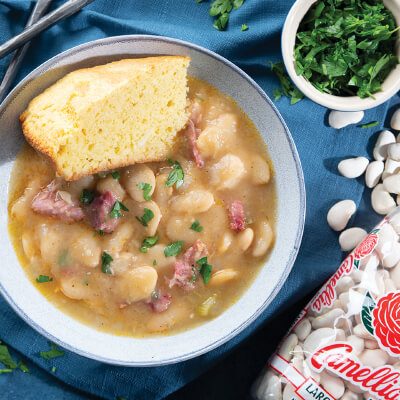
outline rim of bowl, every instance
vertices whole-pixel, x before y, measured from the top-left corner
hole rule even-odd
[[[254,88],[271,107],[283,126],[292,154],[295,164],[298,178],[300,203],[299,208],[299,217],[297,223],[297,232],[294,246],[279,282],[261,306],[250,317],[224,337],[190,353],[159,361],[137,362],[129,362],[103,357],[75,347],[59,339],[48,332],[29,317],[13,300],[0,282],[0,293],[15,312],[38,333],[60,346],[74,353],[90,359],[112,365],[131,367],[154,367],[172,364],[188,360],[209,352],[233,339],[259,317],[277,295],[292,269],[300,248],[304,230],[306,211],[306,196],[304,176],[298,152],[288,127],[272,101],[259,85],[246,73],[240,68],[219,54],[193,43],[165,36],[145,35],[120,35],[95,40],[73,47],[58,54],[44,62],[33,70],[15,86],[0,105],[0,115],[12,100],[17,96],[19,92],[29,81],[38,77],[38,72],[45,72],[52,68],[52,64],[66,56],[74,54],[90,47],[101,46],[108,42],[138,40],[149,41],[155,40],[184,46],[198,51],[223,63],[232,69],[251,84]],[[63,310],[58,311],[63,314]]]
[[[287,72],[294,83],[305,95],[316,103],[333,110],[342,111],[361,111],[373,108],[387,101],[400,90],[400,63],[390,73],[382,85],[382,90],[374,94],[374,98],[371,97],[363,99],[357,96],[342,97],[320,92],[306,79],[302,76],[297,75],[294,65],[294,49],[297,31],[302,20],[313,4],[319,0],[296,0],[289,12],[286,18],[282,32],[281,39],[281,49],[284,62]],[[397,0],[383,0],[385,7],[391,11],[398,25],[400,26],[400,5],[395,2]],[[397,56],[400,57],[400,33],[399,31],[396,47]]]

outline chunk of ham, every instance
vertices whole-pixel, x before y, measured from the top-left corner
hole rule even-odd
[[[187,137],[190,148],[191,153],[194,160],[197,166],[197,167],[202,168],[204,165],[204,161],[201,156],[201,155],[197,146],[197,139],[201,132],[195,125],[192,119],[189,119],[188,125],[186,129],[185,133]]]
[[[182,257],[177,260],[174,265],[174,274],[173,278],[169,282],[169,286],[170,288],[176,285],[186,290],[190,290],[194,289],[195,285],[196,278],[198,274],[198,271],[196,267],[196,261],[208,255],[208,251],[206,245],[200,240],[196,240],[194,244],[186,250]]]
[[[91,204],[85,208],[85,212],[90,224],[95,230],[99,230],[105,233],[112,233],[118,224],[120,219],[110,217],[110,213],[114,205],[117,200],[116,196],[110,191],[106,191],[101,194],[95,197]]]
[[[156,296],[152,296],[152,298],[148,303],[153,312],[160,313],[166,311],[169,307],[171,303],[172,299],[172,296],[168,293],[164,293],[160,291],[159,291]]]
[[[239,200],[234,200],[230,205],[228,209],[228,215],[230,223],[230,229],[231,229],[236,232],[239,232],[244,230],[246,226],[245,217],[244,207],[242,202]]]
[[[79,221],[83,219],[85,215],[81,207],[76,202],[72,200],[68,192],[60,191],[61,183],[55,179],[49,185],[44,188],[33,198],[31,206],[34,211],[40,214],[51,216],[67,222]]]

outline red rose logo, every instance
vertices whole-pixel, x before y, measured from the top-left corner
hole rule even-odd
[[[378,242],[378,237],[376,234],[372,233],[367,236],[357,247],[354,252],[354,257],[357,259],[361,259],[372,253]]]
[[[391,292],[380,298],[376,307],[373,311],[373,323],[375,335],[382,348],[384,348],[391,354],[395,356],[400,355],[400,292]]]

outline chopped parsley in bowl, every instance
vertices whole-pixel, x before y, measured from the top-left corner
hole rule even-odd
[[[295,49],[295,63],[296,73],[303,76],[322,92],[342,96],[352,96],[356,95],[362,98],[368,97],[381,90],[381,85],[391,71],[399,62],[395,52],[396,34],[399,29],[392,14],[381,1],[371,0],[356,1],[352,0],[325,0],[316,2],[306,15],[299,27]]]
[[[288,15],[282,35],[282,51],[286,67],[291,78],[302,92],[316,102],[331,108],[346,111],[360,110],[375,107],[388,99],[400,89],[400,75],[399,56],[397,42],[399,38],[400,4],[395,0],[297,0]]]

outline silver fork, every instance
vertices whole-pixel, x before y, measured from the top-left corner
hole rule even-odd
[[[6,71],[2,81],[0,85],[0,103],[4,100],[13,82],[21,64],[28,50],[30,44],[28,43],[22,47],[16,50],[8,67]],[[40,18],[46,11],[52,0],[38,0],[27,22],[26,27],[27,28],[40,19]]]
[[[44,30],[55,24],[59,21],[75,13],[94,0],[69,0],[59,7],[25,28],[24,31],[0,46],[0,59],[12,51],[25,44]],[[0,92],[0,101],[5,97],[6,90]],[[4,85],[11,85],[9,78]],[[39,1],[36,3],[49,3],[49,1]],[[15,77],[16,71],[14,67],[12,72]]]

